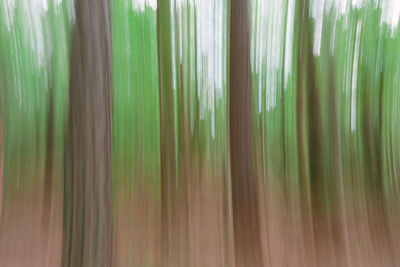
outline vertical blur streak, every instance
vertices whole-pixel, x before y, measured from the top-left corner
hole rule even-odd
[[[251,98],[252,94],[251,79],[249,28],[248,17],[248,1],[234,0],[231,3],[230,55],[229,126],[231,168],[234,234],[236,267],[254,266],[255,267],[262,266],[262,260],[260,247],[259,222],[258,210],[255,180],[253,167],[252,136]]]
[[[175,266],[184,266],[184,264],[178,260],[183,251],[179,243],[180,236],[183,231],[178,228],[179,222],[177,215],[179,211],[177,205],[178,195],[180,191],[178,191],[176,166],[174,116],[174,104],[172,79],[173,79],[172,65],[171,34],[171,13],[171,3],[168,1],[159,0],[157,12],[158,48],[159,79],[160,119],[160,138],[161,170],[161,218],[162,266],[170,267]]]
[[[307,258],[313,267],[315,264],[315,230],[313,226],[313,206],[311,188],[311,163],[315,166],[314,170],[318,170],[319,166],[318,162],[310,163],[310,150],[316,148],[307,145],[312,141],[319,141],[318,146],[322,140],[314,140],[310,134],[310,140],[307,137],[307,121],[309,109],[314,105],[308,101],[309,92],[312,85],[313,71],[312,56],[310,53],[311,44],[310,40],[311,32],[308,13],[309,1],[305,0],[297,1],[298,26],[297,30],[299,46],[298,57],[298,80],[296,106],[297,131],[299,175],[299,188],[301,204],[301,221],[305,247]],[[315,155],[316,160],[318,160],[318,155]],[[314,178],[318,180],[318,176]],[[317,116],[318,114],[313,114]]]
[[[329,99],[330,125],[329,125],[332,135],[330,139],[330,149],[332,166],[331,171],[331,182],[333,189],[336,202],[333,206],[336,217],[333,222],[333,235],[337,237],[338,264],[345,266],[352,266],[349,244],[348,222],[347,217],[347,208],[345,204],[345,196],[342,161],[341,156],[342,152],[341,143],[341,136],[339,122],[339,118],[338,95],[335,88],[335,81],[334,60],[332,56],[330,56],[328,65],[329,75],[328,81]]]
[[[2,209],[3,189],[3,138],[2,121],[0,116],[0,219],[1,221]]]
[[[0,267],[52,266],[225,267],[292,266],[317,267],[400,266],[400,191],[400,24],[400,0],[0,0]]]
[[[109,9],[109,0],[76,1],[76,20],[72,37],[71,65],[70,74],[69,114],[65,144],[64,209],[63,247],[62,266],[67,267],[75,267],[86,266],[90,267],[111,266],[112,258],[111,160],[111,88],[112,84],[111,75],[112,70],[111,51],[111,39]]]
[[[53,87],[51,84],[48,89],[49,90],[48,99],[49,106],[47,122],[46,145],[45,165],[44,184],[43,200],[42,223],[42,229],[47,229],[49,223],[52,198],[53,171],[54,167],[54,152],[53,154],[54,148],[54,102]]]

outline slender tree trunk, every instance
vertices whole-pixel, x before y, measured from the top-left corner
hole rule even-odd
[[[0,219],[1,221],[2,210],[3,188],[3,168],[4,164],[3,151],[3,119],[5,116],[3,115],[7,109],[8,92],[7,83],[5,78],[6,74],[4,69],[3,66],[5,66],[3,59],[0,54],[0,89],[1,87],[0,94]]]
[[[158,57],[159,79],[160,123],[161,164],[161,202],[162,246],[162,262],[163,266],[173,266],[172,262],[173,244],[173,239],[177,239],[172,231],[176,218],[173,213],[176,205],[175,195],[176,185],[176,168],[175,147],[174,114],[173,110],[174,106],[172,76],[173,78],[172,67],[171,32],[171,22],[170,1],[166,0],[158,0],[157,17],[158,41]]]
[[[189,207],[188,202],[188,197],[189,192],[188,187],[189,178],[191,171],[191,156],[189,152],[189,131],[188,118],[189,112],[185,100],[186,98],[184,94],[190,92],[185,86],[182,64],[181,66],[181,106],[180,121],[181,119],[180,127],[179,131],[181,136],[180,159],[180,181],[181,179],[180,186],[181,203],[182,211],[182,225],[180,227],[183,234],[183,240],[182,245],[183,249],[182,252],[186,255],[183,255],[183,263],[187,265],[189,261],[189,250],[188,246],[189,242],[189,232],[188,224],[189,220],[188,215],[188,211]]]
[[[69,115],[65,145],[64,207],[63,251],[62,266],[84,267],[112,266],[111,183],[111,51],[110,21],[108,0],[77,0],[75,4],[76,8],[76,23],[73,33],[72,41]]]
[[[44,183],[43,202],[43,209],[41,227],[45,232],[48,228],[48,224],[50,219],[50,215],[52,195],[53,174],[54,156],[53,152],[54,150],[54,103],[53,88],[54,87],[50,86],[48,99],[49,103],[48,116],[46,143],[46,148],[45,171]]]
[[[307,253],[307,257],[312,262],[311,266],[316,266],[315,241],[313,222],[312,201],[311,195],[310,180],[309,152],[307,148],[308,143],[307,136],[307,117],[308,107],[307,98],[310,85],[310,81],[309,72],[310,60],[312,60],[312,46],[312,42],[310,40],[310,32],[311,28],[309,24],[310,19],[308,14],[309,8],[309,0],[302,0],[297,2],[296,6],[298,19],[299,21],[297,31],[299,34],[298,38],[299,46],[297,66],[298,71],[296,104],[297,136],[298,151],[299,177],[299,189],[301,201],[302,230],[305,237],[305,245]]]
[[[329,57],[329,93],[330,131],[332,135],[331,139],[331,156],[332,172],[331,174],[336,203],[334,210],[338,218],[335,227],[335,234],[336,240],[339,240],[340,254],[338,258],[339,264],[342,266],[352,266],[350,258],[350,249],[348,231],[348,227],[346,211],[343,173],[341,141],[340,125],[339,120],[339,111],[336,91],[334,66],[333,57]],[[343,258],[343,262],[340,262],[341,257]]]
[[[260,245],[258,211],[256,197],[257,193],[253,167],[252,136],[252,111],[251,104],[252,100],[251,85],[250,50],[248,12],[248,0],[231,0],[231,23],[230,46],[230,78],[229,82],[230,86],[229,97],[229,125],[231,157],[232,194],[233,204],[234,234],[236,267],[249,266],[257,267],[262,265]]]
[[[2,209],[2,205],[3,187],[3,142],[2,125],[2,121],[0,117],[0,218],[1,220]]]

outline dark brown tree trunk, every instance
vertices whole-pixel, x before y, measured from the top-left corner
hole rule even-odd
[[[173,77],[172,69],[174,66],[172,65],[171,40],[171,22],[170,1],[166,0],[158,0],[157,17],[158,43],[158,58],[159,80],[160,126],[161,164],[161,221],[162,227],[161,231],[162,247],[162,266],[173,266],[173,255],[177,256],[178,251],[173,251],[174,241],[177,241],[176,233],[173,234],[174,224],[177,223],[175,214],[177,205],[176,194],[176,173],[177,175],[176,166],[174,120],[174,106],[172,77]]]
[[[248,12],[248,0],[231,0],[231,7],[230,57],[229,126],[231,162],[232,192],[233,208],[234,230],[235,253],[236,263],[236,267],[252,266],[254,267],[261,266],[262,262],[260,246],[258,209],[256,200],[257,194],[253,166],[252,135],[252,111],[251,104],[252,100],[251,85],[250,50]]]
[[[109,6],[108,0],[77,0],[75,4],[76,8],[76,22],[72,39],[69,114],[65,146],[64,206],[63,252],[62,263],[64,267],[71,266],[75,267],[84,266],[112,266],[111,183],[111,73],[111,44]]]
[[[308,144],[307,134],[308,134],[307,128],[308,102],[310,79],[311,65],[310,60],[312,60],[312,47],[309,18],[309,0],[301,0],[296,3],[297,15],[300,21],[297,27],[299,45],[297,66],[298,72],[296,105],[297,135],[298,153],[299,175],[299,190],[301,202],[302,230],[305,238],[305,245],[307,256],[312,263],[311,266],[316,266],[315,241],[313,222],[312,201],[310,179],[309,152],[307,148]]]

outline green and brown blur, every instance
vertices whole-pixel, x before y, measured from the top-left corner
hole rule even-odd
[[[373,267],[400,266],[400,118],[400,0],[0,0],[0,266],[98,267],[107,266],[158,267],[207,267],[328,266]]]

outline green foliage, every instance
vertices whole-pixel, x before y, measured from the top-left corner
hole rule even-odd
[[[322,23],[309,11],[308,31],[312,36],[309,42],[321,31],[320,49],[315,53],[315,44],[309,44],[308,48],[301,47],[301,38],[305,38],[299,13],[301,1],[262,1],[252,0],[250,11],[250,25],[252,65],[254,148],[257,172],[262,178],[273,180],[279,188],[293,190],[299,186],[299,162],[303,160],[307,170],[314,164],[310,158],[310,117],[305,116],[304,126],[298,124],[299,76],[306,74],[308,85],[312,81],[318,93],[320,134],[326,139],[320,151],[321,177],[307,177],[312,181],[316,179],[328,203],[331,197],[332,171],[332,134],[335,130],[330,117],[330,90],[335,90],[343,172],[345,184],[384,192],[388,196],[395,196],[398,183],[399,140],[398,105],[399,58],[400,32],[382,20],[383,14],[380,5],[368,0],[359,7],[350,5],[345,12],[323,7]],[[54,90],[55,112],[56,164],[61,167],[69,82],[69,46],[74,17],[73,0],[49,1],[46,8],[35,3],[15,2],[14,7],[6,4],[0,6],[0,112],[4,132],[6,180],[19,183],[22,177],[37,177],[43,172],[49,89]],[[194,164],[226,171],[227,149],[227,121],[229,13],[228,1],[222,0],[210,3],[173,2],[171,14],[171,47],[174,96],[173,104],[177,167],[181,164],[184,135],[188,136]],[[113,75],[113,141],[113,174],[115,184],[124,188],[141,180],[157,188],[160,180],[160,119],[158,79],[157,12],[146,4],[143,10],[134,8],[129,0],[111,0]],[[308,51],[310,61],[314,66],[314,73],[310,76],[299,61],[299,51]],[[306,137],[306,159],[300,159],[298,132],[303,127]],[[307,112],[313,103],[307,101]],[[188,132],[182,131],[184,125],[188,126]]]

